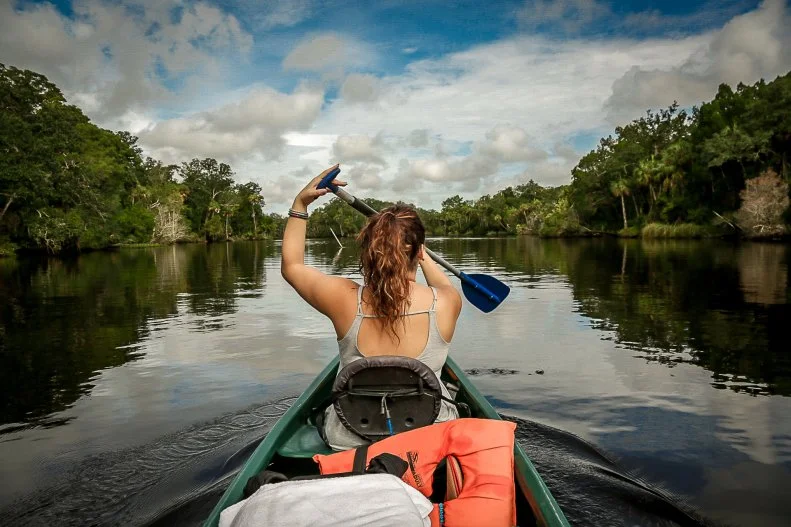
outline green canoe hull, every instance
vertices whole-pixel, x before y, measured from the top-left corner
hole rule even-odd
[[[317,377],[276,424],[259,445],[234,479],[205,522],[203,527],[217,527],[221,511],[243,499],[243,490],[247,481],[276,461],[281,464],[291,462],[296,467],[302,466],[316,453],[332,453],[321,439],[315,427],[309,422],[315,409],[329,400],[339,361],[337,356]],[[552,527],[565,527],[569,525],[559,506],[521,446],[515,445],[515,478],[518,496],[517,503],[518,524],[523,527],[529,525]],[[450,357],[446,361],[442,377],[460,387],[456,400],[469,404],[473,418],[500,419],[499,415]]]

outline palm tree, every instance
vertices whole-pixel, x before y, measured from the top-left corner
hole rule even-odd
[[[624,229],[628,229],[628,224],[624,196],[630,195],[630,189],[627,183],[624,179],[620,179],[613,182],[610,187],[611,191],[614,196],[619,197],[621,202],[624,225]]]

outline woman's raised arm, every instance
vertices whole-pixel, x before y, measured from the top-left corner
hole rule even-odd
[[[328,189],[315,189],[318,182],[327,174],[339,165],[334,165],[324,171],[305,186],[295,198],[287,222],[282,243],[281,273],[286,280],[310,305],[331,318],[333,303],[337,303],[341,289],[349,287],[348,279],[327,275],[317,269],[304,263],[305,243],[307,220],[296,216],[302,213],[307,213],[307,207],[319,197],[327,193]],[[347,183],[336,179],[333,183],[339,186],[343,186]]]

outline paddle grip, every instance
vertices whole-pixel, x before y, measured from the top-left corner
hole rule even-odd
[[[319,182],[315,188],[320,189],[328,188],[330,191],[335,192],[338,190],[338,187],[331,183],[340,172],[340,168],[335,168],[324,177]]]

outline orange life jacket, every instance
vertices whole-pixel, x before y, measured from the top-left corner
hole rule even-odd
[[[385,452],[397,455],[408,462],[409,467],[402,479],[428,497],[432,494],[432,487],[434,472],[438,464],[447,457],[460,465],[463,481],[453,476],[447,484],[460,488],[456,498],[434,506],[431,516],[432,527],[497,526],[516,526],[514,470],[514,423],[487,419],[457,419],[401,433],[368,446],[365,464],[373,457]],[[318,463],[322,474],[329,474],[352,471],[356,450],[350,450],[329,455],[316,455],[312,458]]]

